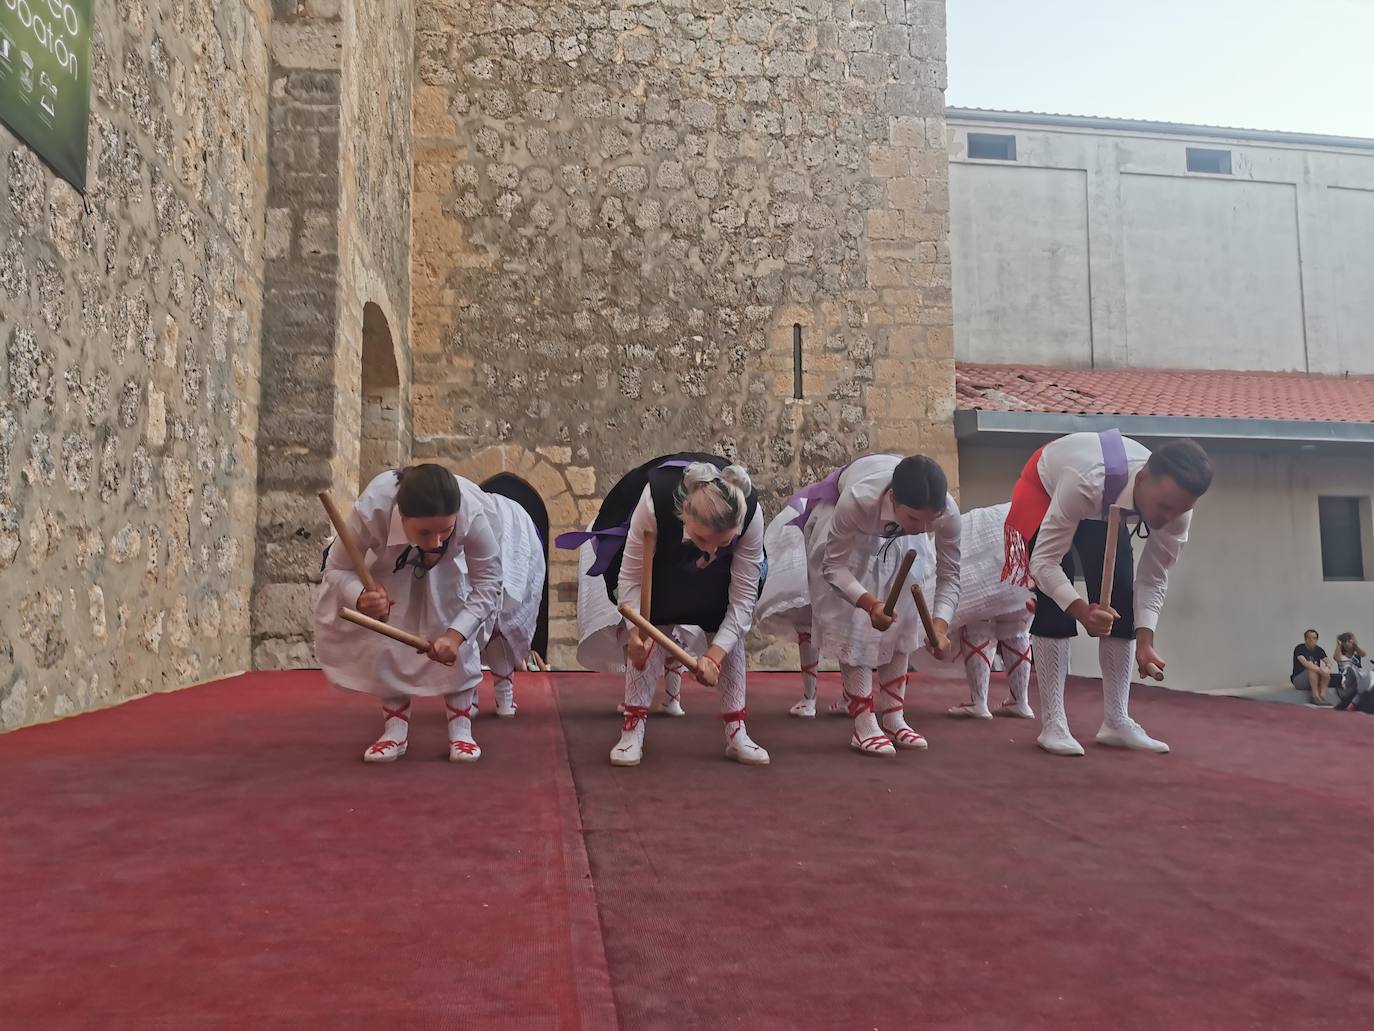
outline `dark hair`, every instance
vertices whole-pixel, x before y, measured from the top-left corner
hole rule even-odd
[[[461,496],[458,483],[453,474],[441,465],[429,463],[404,468],[397,471],[398,486],[396,502],[402,516],[408,518],[431,518],[456,515],[460,509]]]
[[[933,459],[924,455],[916,455],[902,459],[894,470],[891,483],[894,501],[911,509],[944,511],[948,490],[948,481],[945,473]]]
[[[1199,498],[1209,489],[1213,476],[1213,468],[1210,460],[1203,448],[1191,439],[1176,439],[1166,443],[1152,453],[1146,467],[1153,476],[1170,478],[1192,497]]]
[[[1313,628],[1308,628],[1304,633],[1304,638],[1307,634],[1311,634],[1319,637],[1319,634],[1317,630]]]
[[[1353,632],[1345,632],[1338,635],[1337,642],[1342,650],[1354,641],[1354,636]]]

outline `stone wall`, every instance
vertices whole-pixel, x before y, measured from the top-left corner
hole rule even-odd
[[[366,428],[368,457],[408,455],[410,198],[412,166],[410,122],[415,7],[407,0],[273,0],[266,310],[262,349],[264,371],[260,490],[253,625],[254,664],[263,669],[312,665],[310,604],[328,526],[315,494],[329,488],[346,511],[359,490]],[[385,389],[372,389],[372,403],[364,408],[364,376],[387,370]]]
[[[248,599],[251,581],[265,178],[267,0],[227,0],[213,5],[172,0],[119,0],[95,5],[88,204],[0,126],[0,337],[6,351],[0,381],[0,729],[244,669],[249,665]]]
[[[925,450],[954,468],[952,343],[944,118],[944,5],[938,0],[756,0],[487,3],[480,0],[418,0],[412,342],[415,452],[476,474],[503,460],[545,494],[555,532],[586,522],[616,476],[648,456],[690,446],[735,456],[753,470],[771,512],[792,488],[869,449]],[[555,555],[552,659],[570,664],[575,590],[572,557]],[[795,397],[794,338],[802,343],[801,398]]]

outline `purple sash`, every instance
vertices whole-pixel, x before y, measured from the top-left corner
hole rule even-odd
[[[816,505],[822,503],[837,503],[841,493],[839,483],[841,476],[849,467],[850,463],[835,470],[822,480],[804,487],[787,499],[786,507],[800,507],[800,514],[787,524],[803,529]]]
[[[587,573],[590,577],[604,574],[623,549],[631,518],[627,518],[621,525],[598,530],[567,532],[559,535],[554,542],[556,547],[563,550],[576,550],[589,541],[593,542],[594,560]],[[691,463],[684,460],[670,460],[655,468],[684,468]]]
[[[1098,433],[1103,454],[1104,466],[1104,486],[1102,504],[1102,520],[1109,520],[1111,507],[1126,487],[1129,477],[1129,469],[1122,436],[1118,429],[1112,428]]]

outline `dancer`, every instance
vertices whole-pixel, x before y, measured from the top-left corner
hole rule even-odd
[[[1030,603],[1033,596],[1028,589],[1000,580],[1005,519],[1010,506],[1005,504],[966,511],[962,514],[960,604],[953,621],[951,635],[957,644],[949,661],[962,661],[970,693],[970,701],[948,709],[949,716],[990,719],[995,715],[1028,719],[1035,718],[1027,697],[1031,670]],[[1010,696],[995,709],[988,709],[988,691],[994,655],[1000,655],[1007,679]],[[912,663],[919,670],[926,667],[919,654]]]
[[[543,544],[533,520],[519,504],[503,495],[481,491],[488,508],[488,514],[500,545],[503,579],[502,600],[498,610],[488,621],[482,635],[486,642],[480,652],[481,662],[492,671],[496,717],[513,718],[517,710],[513,689],[513,675],[516,668],[529,654],[536,629],[546,573]],[[478,712],[478,697],[474,694],[472,706],[473,716]]]
[[[482,673],[479,652],[493,626],[502,598],[501,546],[489,494],[437,464],[425,464],[382,473],[365,488],[345,523],[365,557],[377,590],[367,591],[343,548],[328,548],[314,614],[317,656],[329,681],[342,689],[380,695],[384,717],[383,734],[363,753],[364,762],[392,762],[406,753],[412,697],[441,695],[447,708],[450,762],[475,762],[482,754],[471,733],[471,704]],[[349,607],[433,641],[427,656],[340,619],[340,607]]]
[[[1210,486],[1213,468],[1203,449],[1191,440],[1172,440],[1154,452],[1114,430],[1070,434],[1045,445],[1030,458],[1015,486],[1006,525],[1003,579],[1020,585],[1035,584],[1036,608],[1031,630],[1040,695],[1042,728],[1037,744],[1052,754],[1075,756],[1085,754],[1070,732],[1064,707],[1064,684],[1069,671],[1070,642],[1080,623],[1099,643],[1105,713],[1097,738],[1099,744],[1164,753],[1168,744],[1150,737],[1127,713],[1133,661],[1144,675],[1162,675],[1166,663],[1155,648],[1155,631],[1167,591],[1168,571],[1176,562],[1187,539],[1193,507]],[[1123,508],[1127,531],[1118,536],[1111,598],[1100,599],[1108,516],[1113,505]],[[1085,577],[1088,599],[1080,597],[1072,582],[1074,560]],[[1132,536],[1144,539],[1139,570],[1133,570]]]
[[[960,515],[941,467],[929,457],[879,454],[861,458],[792,496],[784,512],[772,521],[766,539],[771,571],[757,610],[761,630],[776,636],[796,635],[801,656],[804,698],[791,709],[794,716],[815,716],[816,668],[822,655],[839,662],[848,716],[854,720],[850,746],[864,755],[893,755],[895,747],[924,750],[928,742],[905,721],[904,704],[909,657],[922,644],[923,632],[911,594],[902,584],[893,616],[882,610],[902,557],[910,549],[920,551],[918,535],[933,534],[936,589],[932,611],[936,640],[923,642],[940,659],[950,654],[949,624],[959,604]],[[875,714],[873,675],[877,671],[882,708]]]
[[[624,476],[609,492],[590,532],[561,535],[559,547],[582,547],[583,590],[579,590],[579,663],[596,670],[626,669],[623,731],[610,756],[613,765],[636,766],[642,759],[646,719],[657,682],[664,677],[667,657],[634,627],[627,627],[613,605],[625,602],[681,641],[694,638],[693,627],[711,636],[695,675],[703,684],[720,689],[721,718],[725,724],[727,757],[751,766],[768,763],[768,753],[750,739],[745,727],[745,637],[751,624],[763,567],[763,518],[746,469],[719,457],[700,453],[684,453],[653,459]],[[593,577],[604,577],[605,590],[596,590]]]

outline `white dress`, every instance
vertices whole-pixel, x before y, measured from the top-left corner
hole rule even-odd
[[[409,564],[397,570],[395,564],[409,546],[395,504],[398,483],[395,471],[388,470],[370,482],[345,522],[363,552],[373,578],[395,602],[388,623],[431,640],[451,628],[465,637],[456,665],[447,667],[389,638],[343,620],[338,614],[340,607],[354,607],[363,588],[343,546],[331,546],[315,606],[315,648],[320,665],[331,683],[343,689],[385,696],[430,696],[456,693],[475,687],[481,678],[480,651],[492,629],[503,597],[501,552],[488,495],[470,481],[457,476],[461,499],[458,517],[444,556],[419,579]]]
[[[968,628],[974,640],[1000,639],[1027,633],[1033,615],[1025,607],[1034,596],[1030,589],[1001,580],[1004,552],[1003,528],[1010,504],[1005,504],[969,510],[961,514],[960,600],[954,618],[950,621],[953,650],[948,662],[962,661],[958,651],[961,628]],[[934,669],[943,665],[926,652],[913,657],[913,666],[918,669]],[[922,585],[928,594],[935,589],[933,573]],[[923,539],[921,548],[933,556],[933,548]]]
[[[504,496],[482,491],[488,507],[488,516],[499,543],[503,585],[500,609],[487,621],[482,637],[487,641],[497,629],[510,646],[517,663],[528,656],[536,629],[546,573],[544,546],[528,513],[514,501]]]
[[[947,495],[945,509],[928,534],[884,537],[894,523],[891,497],[887,490],[900,456],[875,455],[855,460],[839,478],[840,500],[816,502],[803,530],[787,524],[800,513],[788,507],[769,525],[765,540],[770,572],[754,618],[763,633],[794,638],[798,629],[809,629],[817,652],[842,664],[873,669],[920,647],[924,637],[910,588],[900,591],[893,625],[886,633],[873,629],[869,615],[854,604],[865,591],[885,600],[903,556],[911,549],[918,553],[908,584],[933,576],[936,584],[931,603],[932,616],[952,620],[959,599],[960,517],[956,501]]]

